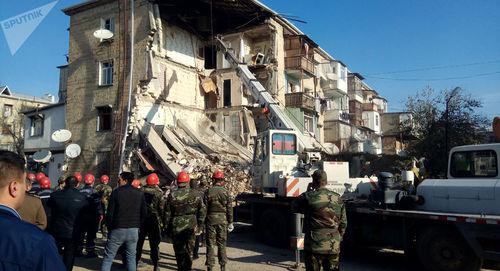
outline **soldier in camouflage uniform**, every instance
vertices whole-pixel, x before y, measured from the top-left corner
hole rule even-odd
[[[97,193],[101,198],[103,213],[103,218],[100,222],[100,227],[102,236],[107,236],[107,232],[106,223],[104,223],[105,219],[105,210],[107,210],[108,203],[109,197],[113,191],[112,187],[108,184],[110,179],[108,175],[102,175],[100,178],[100,183],[95,186],[94,189],[95,193]]]
[[[167,231],[172,238],[178,269],[180,271],[186,271],[191,270],[192,266],[192,258],[191,258],[195,240],[195,232],[199,232],[204,222],[206,211],[202,199],[197,195],[196,191],[190,189],[189,184],[189,175],[185,172],[180,172],[177,178],[178,189],[170,193],[167,199],[164,212],[164,225],[168,227]]]
[[[304,213],[305,215],[303,232],[305,233],[304,248],[305,265],[307,271],[319,271],[322,266],[325,271],[338,270],[339,266],[340,243],[345,230],[347,226],[347,221],[345,209],[339,194],[329,190],[325,187],[327,183],[327,173],[321,170],[317,170],[312,175],[313,179],[312,190],[301,194],[300,197],[293,202],[293,208],[295,212]]]
[[[190,182],[190,189],[195,190],[199,197],[203,200],[204,198],[204,194],[206,190],[206,183],[200,180],[193,180],[193,178]],[[193,259],[198,259],[199,257],[199,253],[198,255],[200,244],[203,240],[204,234],[203,235],[204,228],[200,229],[203,230],[196,235],[195,244],[193,250]]]
[[[212,178],[214,182],[214,186],[206,190],[204,197],[204,201],[207,207],[207,215],[205,231],[206,231],[207,252],[206,265],[208,271],[211,271],[215,263],[214,255],[215,245],[218,247],[218,260],[221,267],[221,271],[225,271],[225,266],[227,262],[226,248],[227,236],[227,232],[233,230],[233,219],[232,200],[227,190],[223,187],[224,183],[224,175],[222,171],[216,170],[213,174]]]
[[[158,264],[159,262],[159,245],[161,241],[161,231],[160,218],[163,214],[163,208],[165,203],[162,190],[159,187],[159,178],[156,173],[152,173],[147,177],[146,182],[147,185],[141,188],[144,193],[148,211],[146,217],[139,230],[139,237],[137,247],[136,262],[139,263],[142,253],[143,246],[146,236],[148,236],[149,243],[151,251],[151,257],[154,267],[154,271],[159,270]]]

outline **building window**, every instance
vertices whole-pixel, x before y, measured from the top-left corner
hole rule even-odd
[[[98,176],[111,173],[110,172],[110,152],[96,152],[94,164],[94,168],[93,172]]]
[[[375,126],[378,126],[379,124],[379,116],[377,115],[375,115]]]
[[[113,83],[113,62],[114,61],[110,60],[108,61],[104,61],[99,63],[99,85],[104,86],[112,85]]]
[[[231,106],[231,80],[224,80],[223,83],[223,106],[226,107]]]
[[[114,33],[115,29],[114,20],[114,18],[102,18],[101,21],[101,29],[106,29]]]
[[[41,136],[43,135],[44,117],[42,114],[37,114],[39,115],[31,116],[30,119],[30,136],[33,137]]]
[[[347,74],[346,67],[342,66],[341,67],[340,72],[340,76],[341,80],[345,81],[346,80]]]
[[[313,133],[314,133],[314,124],[313,117],[308,115],[304,115],[304,132]]]
[[[111,130],[112,122],[112,108],[109,106],[105,106],[101,107],[97,107],[97,131],[106,131]]]
[[[12,115],[12,111],[13,107],[12,105],[5,104],[3,110],[3,116],[6,117],[10,117]]]
[[[6,124],[5,123],[2,127],[1,132],[1,134],[5,135],[9,135],[11,133],[12,129],[12,125]]]

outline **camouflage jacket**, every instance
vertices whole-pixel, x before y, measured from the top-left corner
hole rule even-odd
[[[174,235],[188,229],[194,229],[203,225],[206,213],[206,210],[202,200],[197,194],[195,190],[192,190],[188,187],[180,187],[176,190],[171,192],[168,197],[165,205],[163,218],[164,224],[168,229],[169,233],[174,234]]]
[[[158,186],[149,186],[147,185],[142,187],[142,190],[144,193],[146,203],[148,212],[147,213],[147,218],[149,218],[153,217],[157,219],[158,223],[162,221],[161,217],[163,214],[163,210],[165,203],[163,192]]]
[[[347,226],[347,219],[344,205],[339,194],[324,188],[320,188],[315,190],[306,192],[302,194],[294,201],[292,206],[295,212],[304,213],[305,217],[304,222],[304,227],[303,231],[305,235],[304,249],[319,254],[336,254],[340,252],[340,243],[345,230]]]
[[[101,184],[103,183],[96,185],[94,189],[96,193],[98,193],[102,195],[103,200],[108,199],[113,190],[111,186],[107,184]]]
[[[204,202],[207,207],[207,217],[206,222],[208,225],[212,225],[229,224],[233,222],[233,217],[232,200],[228,191],[224,187],[220,186],[213,186],[205,191]]]

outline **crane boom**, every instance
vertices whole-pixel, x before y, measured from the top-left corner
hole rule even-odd
[[[227,48],[223,40],[219,36],[215,38],[223,51],[225,59],[237,70],[237,74],[252,96],[260,105],[269,108],[270,119],[275,129],[280,129],[293,130],[298,132],[298,140],[300,147],[304,150],[311,150],[315,148],[311,141],[306,138],[301,131],[284,111],[272,96],[255,77],[246,64],[239,62],[237,58],[231,50]]]

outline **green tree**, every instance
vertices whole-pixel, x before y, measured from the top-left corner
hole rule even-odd
[[[486,117],[478,113],[478,109],[482,107],[481,102],[465,92],[464,90],[458,87],[451,90],[444,90],[437,93],[429,87],[408,98],[406,104],[407,110],[412,113],[413,117],[411,123],[403,123],[404,129],[409,129],[416,139],[411,141],[408,148],[409,154],[417,158],[424,157],[427,159],[426,168],[427,174],[431,177],[442,177],[446,176],[446,172],[448,156],[449,151],[452,147],[462,145],[484,143],[486,139],[486,129],[488,122]]]

